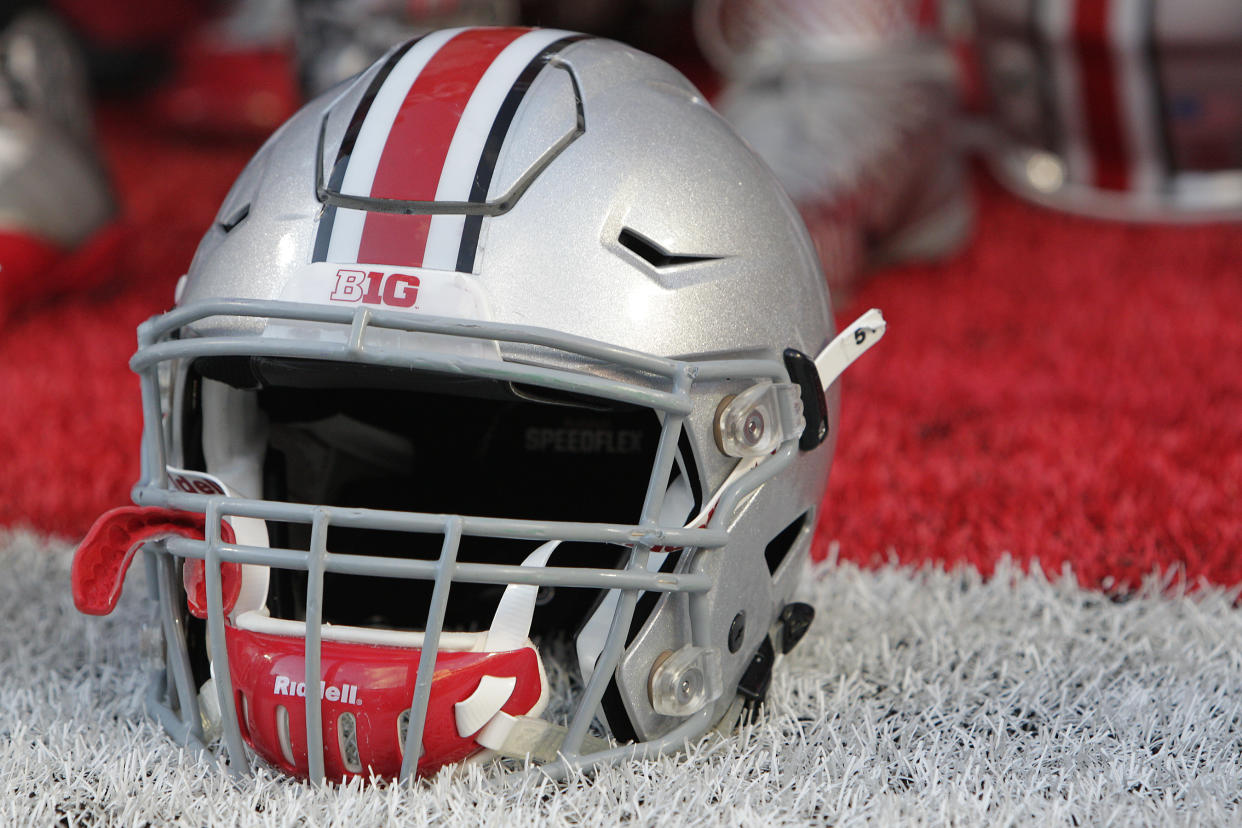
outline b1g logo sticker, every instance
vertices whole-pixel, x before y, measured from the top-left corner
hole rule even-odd
[[[420,281],[418,276],[406,273],[339,269],[336,274],[335,288],[329,297],[334,302],[382,305],[399,308],[412,308],[417,300]]]

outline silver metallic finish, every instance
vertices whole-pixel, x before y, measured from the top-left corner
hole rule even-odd
[[[310,260],[325,207],[319,200],[319,156],[333,158],[373,71],[306,106],[259,151],[220,208],[222,220],[248,207],[248,217],[227,231],[216,223],[194,257],[177,309],[142,325],[132,366],[141,376],[144,418],[142,478],[132,491],[136,502],[207,514],[210,536],[204,541],[170,538],[163,548],[169,556],[206,560],[211,655],[230,757],[236,770],[244,761],[223,637],[224,621],[219,565],[226,561],[308,571],[308,606],[326,572],[434,581],[402,769],[408,776],[416,763],[435,649],[454,582],[584,587],[622,593],[592,673],[574,704],[560,758],[547,769],[554,775],[600,762],[673,751],[709,730],[731,706],[737,681],[792,592],[799,561],[805,558],[834,449],[839,390],[828,389],[829,437],[813,451],[798,451],[796,395],[776,395],[784,442],[746,474],[729,479],[738,462],[716,448],[712,420],[721,399],[763,381],[790,383],[782,354],[789,347],[814,356],[835,331],[823,275],[795,208],[772,175],[685,80],[665,64],[615,43],[586,39],[559,52],[560,66],[536,75],[502,145],[488,201],[523,181],[521,196],[505,212],[484,217],[473,277],[487,295],[490,319],[458,319],[286,301],[285,287]],[[486,377],[645,406],[661,419],[659,442],[646,481],[642,513],[633,525],[426,513],[414,502],[405,510],[348,508],[180,492],[169,487],[165,465],[185,457],[181,424],[186,366],[205,355],[274,355],[347,364],[401,366],[448,375]],[[651,708],[646,682],[658,654],[690,645],[719,648],[725,693],[715,703],[685,718],[661,716]],[[591,541],[629,550],[621,568],[525,566],[457,562],[455,549],[461,537]],[[439,561],[325,552],[321,528],[329,525],[444,536]],[[317,527],[309,551],[221,542],[219,518],[242,517]],[[706,498],[722,494],[708,525],[687,529],[686,518],[661,514],[677,464],[692,468]],[[611,680],[640,743],[585,753],[586,735]],[[444,335],[468,345],[496,343],[500,360],[374,342],[378,330]],[[709,257],[669,266],[655,265],[618,242],[625,227],[676,255]],[[764,560],[767,543],[800,520],[802,527],[774,574]],[[537,165],[575,111],[580,101],[583,130],[545,165]],[[634,639],[627,644],[631,618],[642,594],[662,593]],[[728,625],[740,610],[751,620],[737,653],[727,651]],[[673,572],[648,571],[656,547],[681,550]],[[312,651],[321,637],[308,609],[306,648],[309,687]],[[334,340],[294,336],[288,322],[333,334]],[[226,413],[203,409],[204,427],[229,428]],[[170,692],[157,714],[166,722],[184,704]],[[322,744],[323,723],[311,714],[308,693],[308,738]],[[167,364],[174,387],[161,393],[160,366]]]

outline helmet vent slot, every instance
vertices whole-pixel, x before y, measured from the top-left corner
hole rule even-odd
[[[411,715],[410,709],[407,708],[401,712],[397,720],[398,743],[400,753],[404,758],[405,745],[408,732]],[[420,743],[419,758],[421,759],[425,752],[425,746]]]
[[[243,221],[248,217],[251,207],[251,203],[246,203],[232,212],[231,214],[223,219],[218,223],[220,228],[227,234],[238,226]]]
[[[764,555],[770,574],[774,576],[795,545],[807,521],[808,513],[804,512],[773,538],[765,547]]]
[[[295,766],[290,733],[290,721],[288,709],[282,705],[277,705],[276,710],[276,726],[279,745],[284,760],[290,766]]]
[[[362,773],[362,767],[358,748],[356,720],[352,713],[347,712],[341,714],[337,720],[337,730],[339,753],[346,770],[353,773]]]
[[[717,260],[723,257],[714,255],[674,254],[652,240],[630,228],[621,228],[618,238],[620,244],[656,268],[663,268],[692,263]]]

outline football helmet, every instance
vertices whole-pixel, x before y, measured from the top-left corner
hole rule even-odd
[[[1200,220],[1242,217],[1242,106],[1237,91],[1242,79],[1242,6],[1232,0],[1132,0],[973,0],[979,51],[990,95],[994,132],[989,145],[990,163],[1001,181],[1022,196],[1048,206],[1105,218],[1144,220]]]
[[[727,80],[716,103],[723,115],[772,168],[801,211],[834,289],[846,287],[866,266],[919,258],[938,258],[957,250],[973,224],[973,212],[964,184],[964,165],[954,130],[957,102],[957,68],[944,38],[939,35],[929,3],[908,0],[699,0],[696,6],[696,30],[703,49]]]
[[[116,206],[104,169],[93,145],[83,66],[70,34],[53,16],[26,4],[0,11],[0,316],[25,301],[56,290],[90,285],[107,277],[118,239],[107,225],[116,217]]]
[[[142,325],[133,365],[143,384],[143,471],[131,506],[105,515],[78,548],[72,576],[79,608],[106,614],[115,604],[129,559],[142,544],[159,618],[146,637],[155,663],[148,706],[179,742],[205,744],[219,731],[235,769],[247,766],[247,747],[272,766],[301,777],[427,774],[466,757],[496,755],[544,762],[548,773],[676,749],[762,698],[775,657],[796,643],[809,622],[809,608],[790,601],[816,522],[835,443],[839,373],[885,330],[875,310],[835,337],[826,284],[803,226],[773,176],[675,69],[628,46],[560,31],[494,28],[439,31],[398,47],[357,78],[310,102],[264,145],[233,186],[176,292],[177,308]]]

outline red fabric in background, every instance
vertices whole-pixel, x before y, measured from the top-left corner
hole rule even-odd
[[[1242,583],[1242,289],[1242,226],[1130,228],[1058,215],[1022,204],[979,177],[980,232],[968,250],[943,265],[899,268],[874,275],[838,314],[844,322],[871,305],[883,308],[890,323],[888,337],[846,374],[837,458],[821,525],[844,559],[969,562],[986,570],[1004,553],[1057,572],[1068,562],[1089,585],[1126,585],[1156,567],[1183,566],[1188,577]],[[170,305],[173,286],[232,181],[257,145],[195,143],[153,132],[122,109],[103,114],[103,143],[135,232],[122,281],[106,291],[59,300],[15,316],[0,333],[0,522],[80,537],[99,513],[125,503],[138,471],[139,402],[136,378],[127,368],[138,322]]]

